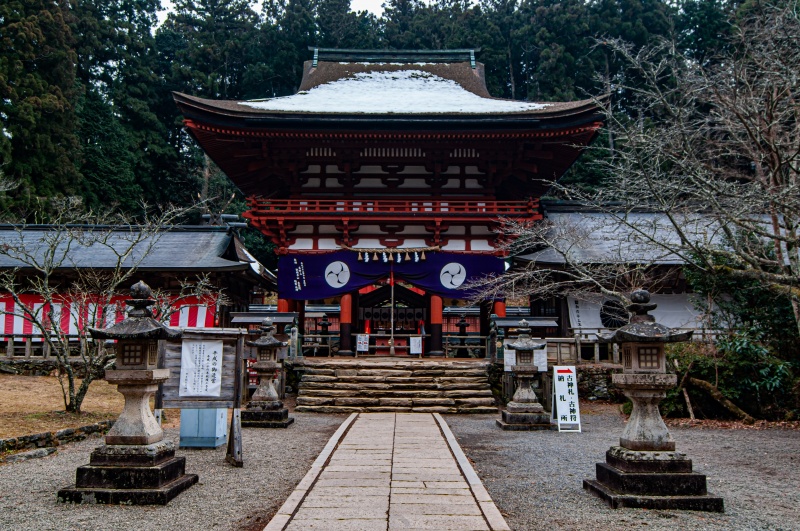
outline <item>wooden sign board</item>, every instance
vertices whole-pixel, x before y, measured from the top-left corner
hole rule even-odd
[[[186,328],[181,339],[164,341],[164,367],[170,370],[169,380],[163,384],[163,407],[183,409],[220,408],[241,408],[241,397],[237,397],[242,373],[242,362],[245,333],[244,329],[203,328],[190,329]],[[219,387],[207,396],[202,396],[202,392],[194,388],[191,392],[187,392],[187,382],[182,382],[180,378],[204,378],[203,374],[196,372],[204,369],[204,367],[198,367],[190,372],[188,368],[181,366],[186,344],[190,344],[196,352],[205,345],[209,352],[221,343],[222,347],[221,373]],[[209,366],[209,370],[215,367]],[[182,393],[182,383],[184,388]]]
[[[181,339],[165,341],[163,349],[163,367],[170,370],[169,379],[162,384],[162,407],[181,409],[227,408],[233,409],[226,456],[226,461],[237,467],[243,467],[242,450],[241,418],[240,413],[245,372],[243,363],[244,343],[247,332],[245,329],[221,328],[185,328]],[[221,343],[221,364],[212,356],[218,351]],[[217,374],[219,370],[220,382],[210,382]],[[190,367],[181,367],[184,359]],[[206,377],[210,383],[205,383]]]

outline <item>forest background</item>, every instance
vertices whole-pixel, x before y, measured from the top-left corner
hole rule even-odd
[[[7,0],[0,5],[0,165],[4,186],[0,187],[0,213],[30,221],[47,210],[46,203],[54,197],[79,197],[87,208],[114,205],[135,215],[143,199],[150,204],[192,204],[198,200],[218,198],[223,205],[236,189],[204,160],[202,153],[185,131],[170,92],[177,91],[208,98],[248,99],[293,95],[301,80],[303,62],[311,57],[307,47],[420,49],[481,48],[478,59],[485,64],[488,89],[496,97],[533,101],[584,99],[607,91],[624,66],[596,39],[619,38],[641,47],[661,38],[675,39],[689,58],[707,62],[724,46],[739,14],[749,6],[734,0],[686,0],[675,3],[656,0],[514,0],[448,1],[388,0],[380,18],[369,12],[351,12],[349,0],[268,0],[261,5],[247,0],[178,0],[159,26],[160,0]],[[574,169],[572,178],[593,183],[599,178],[583,163]],[[244,208],[240,200],[228,205],[229,212]],[[615,102],[624,111],[624,97]]]

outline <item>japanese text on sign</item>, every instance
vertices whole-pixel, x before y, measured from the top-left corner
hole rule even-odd
[[[581,423],[578,397],[577,374],[574,366],[553,366],[553,417],[557,422],[559,431],[581,431]]]
[[[216,341],[184,340],[182,344],[179,396],[184,397],[198,396],[203,397],[219,397],[221,393],[223,350],[223,344],[221,340]]]
[[[357,352],[368,352],[369,348],[369,334],[357,334]]]
[[[422,338],[419,336],[411,336],[410,339],[410,354],[422,354]]]

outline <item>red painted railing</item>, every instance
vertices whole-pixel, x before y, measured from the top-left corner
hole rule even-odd
[[[250,216],[311,217],[330,218],[345,215],[360,217],[421,217],[439,216],[444,217],[520,217],[539,218],[538,200],[513,201],[473,200],[405,200],[329,199],[292,199],[284,200],[262,199],[249,199]]]

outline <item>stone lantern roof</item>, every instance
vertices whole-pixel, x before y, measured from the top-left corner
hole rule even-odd
[[[694,331],[682,331],[670,328],[655,322],[655,318],[648,313],[658,306],[654,303],[650,303],[650,294],[646,289],[635,290],[631,295],[631,303],[626,309],[633,314],[628,324],[608,334],[597,334],[598,338],[601,342],[612,343],[634,342],[639,343],[668,343],[689,341]]]
[[[272,323],[270,317],[263,320],[261,328],[262,334],[259,338],[253,341],[248,341],[247,345],[252,347],[263,348],[276,348],[285,346],[288,344],[280,341],[272,336],[277,328]]]
[[[540,350],[546,346],[546,342],[538,342],[531,338],[530,334],[531,330],[528,326],[529,323],[524,319],[519,322],[520,327],[518,330],[519,332],[519,336],[515,342],[508,345],[508,347],[516,351],[527,351]]]
[[[151,289],[145,282],[139,281],[131,287],[131,299],[126,301],[126,305],[130,307],[127,318],[122,321],[104,329],[89,328],[90,335],[95,339],[118,340],[141,339],[164,339],[181,337],[183,331],[171,329],[155,319],[149,307],[155,303]]]

